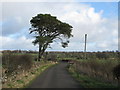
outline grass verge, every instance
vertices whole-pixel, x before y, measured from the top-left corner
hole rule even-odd
[[[56,64],[53,64],[49,65],[43,66],[37,69],[37,73],[36,73],[35,77],[31,78],[33,79],[29,81],[30,82],[26,84],[23,88],[28,88],[28,87],[40,74],[47,69],[53,66],[58,65]]]
[[[78,81],[79,81],[79,82],[83,88],[116,88],[118,87],[111,84],[100,81],[95,78],[90,77],[86,75],[81,74],[75,71],[74,67],[72,65],[68,67],[68,70],[71,75]]]
[[[4,89],[5,88],[27,88],[28,85],[39,75],[45,70],[50,67],[56,65],[56,63],[54,62],[41,62],[41,65],[37,66],[36,68],[34,67],[30,70],[29,71],[29,72],[22,73],[18,76],[17,77],[19,78],[15,78],[13,81],[12,79],[8,82],[5,83],[2,88]]]

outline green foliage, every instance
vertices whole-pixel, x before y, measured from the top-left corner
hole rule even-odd
[[[15,86],[13,85],[9,83],[9,85],[8,83],[9,88],[13,88]]]
[[[24,83],[24,81],[20,80],[18,80],[16,81],[20,84]]]
[[[62,47],[64,48],[68,46],[69,41],[65,42],[62,42]]]
[[[54,16],[52,16],[49,14],[38,14],[38,15],[34,17],[30,20],[31,26],[30,30],[30,34],[33,33],[35,33],[36,36],[34,37],[36,38],[33,42],[34,45],[38,44],[39,46],[39,59],[40,59],[44,52],[47,48],[47,47],[51,45],[49,44],[54,42],[53,41],[57,39],[61,40],[62,46],[63,48],[64,46],[64,48],[68,46],[69,41],[68,40],[64,41],[63,40],[64,38],[69,39],[72,35],[71,36],[72,26],[66,23],[64,23],[59,20]]]

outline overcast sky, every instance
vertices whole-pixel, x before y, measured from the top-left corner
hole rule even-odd
[[[69,23],[69,24],[73,26],[73,29],[72,34],[75,36],[70,39],[70,41],[69,46],[66,48],[62,48],[60,42],[51,44],[52,48],[53,49],[46,49],[49,51],[83,51],[84,49],[84,34],[88,34],[87,43],[87,51],[97,51],[114,50],[118,50],[118,3],[116,2],[18,2],[5,2],[3,3],[2,4],[2,19],[0,19],[0,26],[2,26],[2,35],[0,35],[0,40],[2,40],[2,47],[0,50],[14,50],[18,49],[27,50],[38,50],[38,46],[34,46],[31,42],[35,39],[29,34],[30,23],[30,19],[40,13],[45,14],[51,14],[52,16],[56,16],[57,18],[63,22]],[[71,1],[76,1],[74,0],[68,0]]]

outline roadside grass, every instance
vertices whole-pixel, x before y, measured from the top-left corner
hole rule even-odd
[[[51,64],[53,65],[49,65],[43,66],[37,69],[37,71],[34,77],[30,80],[29,79],[29,83],[28,83],[23,87],[21,88],[28,88],[28,87],[40,74],[47,69],[56,65],[58,64]],[[30,77],[29,76],[29,78],[30,78]]]
[[[33,80],[38,76],[45,70],[50,67],[56,65],[56,63],[52,62],[41,62],[41,65],[37,67],[38,68],[32,67],[35,69],[30,70],[30,71],[25,73],[21,73],[21,74],[22,75],[18,76],[19,77],[13,80],[11,79],[8,83],[7,81],[5,85],[3,85],[3,88],[27,88],[30,83],[32,83]]]
[[[71,66],[73,65],[69,66],[68,70],[69,72],[73,77],[74,78],[78,81],[79,81],[80,85],[84,88],[117,88],[117,86],[111,84],[101,81],[96,78],[90,77],[86,75],[81,74],[75,71],[73,67]]]
[[[27,80],[29,80],[29,82],[22,86],[24,87],[21,88],[27,88],[39,75],[44,71],[50,67],[54,66],[56,64],[46,64],[48,65],[44,65],[39,68],[36,69],[36,72],[32,72],[33,76],[29,76],[28,75]]]

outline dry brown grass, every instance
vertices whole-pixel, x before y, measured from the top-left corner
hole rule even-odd
[[[50,66],[56,64],[53,62],[34,62],[32,66],[32,68],[30,68],[30,69],[26,71],[27,70],[23,70],[19,72],[15,73],[10,76],[9,76],[6,78],[5,79],[6,81],[2,84],[2,88],[22,88],[26,87],[26,85],[30,83],[31,79],[32,80],[43,71]]]
[[[97,59],[95,60],[84,60],[76,61],[73,65],[76,71],[83,74],[87,75],[91,77],[97,78],[103,81],[104,81],[111,83],[115,83],[113,84],[117,83],[117,81],[113,74],[113,72],[112,72],[114,67],[118,65],[118,61],[116,60],[108,60],[110,59],[106,60],[101,60]]]

